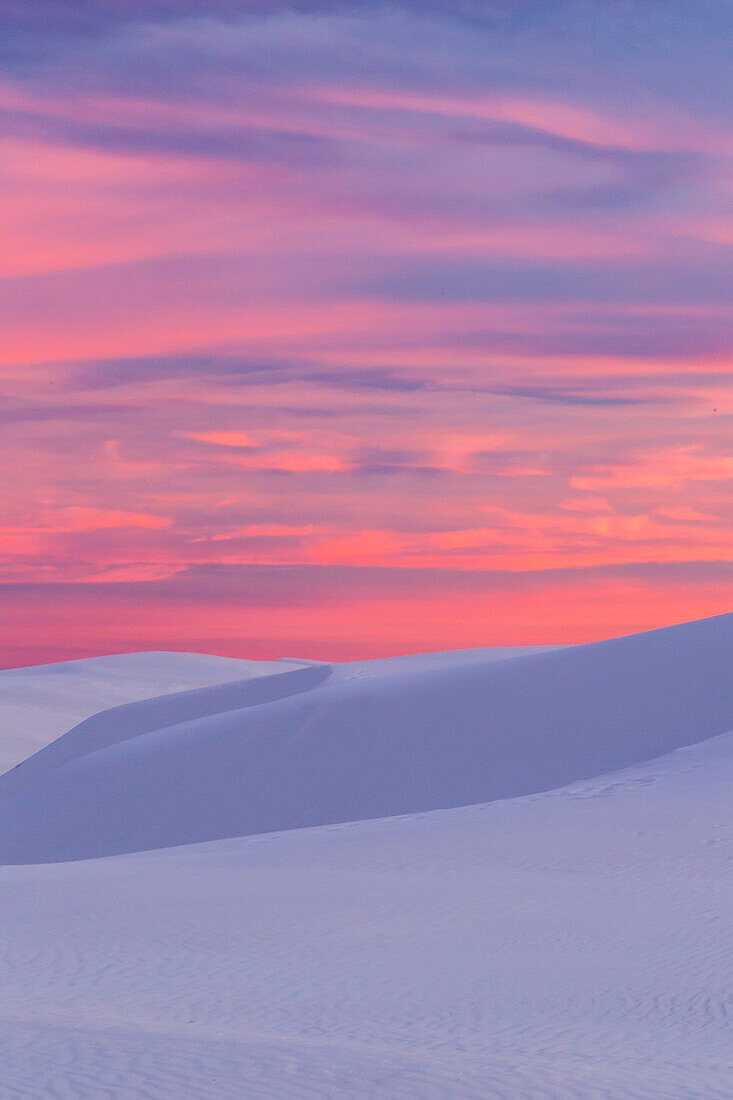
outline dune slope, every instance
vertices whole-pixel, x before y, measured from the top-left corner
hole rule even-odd
[[[97,1100],[101,1097],[155,1100],[260,1100],[415,1100],[427,1097],[448,1100],[660,1100],[707,1100],[732,1096],[731,1023],[733,1016],[733,735],[725,735],[644,764],[546,794],[433,813],[258,836],[75,863],[0,868],[0,1041],[3,1050],[2,1095],[13,1100]]]
[[[13,767],[64,733],[74,724],[101,710],[133,701],[278,671],[278,663],[250,661],[193,653],[144,652],[83,659],[32,667],[0,670],[0,773]]]
[[[18,786],[0,798],[0,860],[11,863],[77,859],[265,832],[453,807],[529,794],[638,763],[727,730],[733,714],[733,616],[729,615],[611,641],[499,660],[474,660],[428,667],[396,663],[374,677],[346,666],[303,668],[304,690],[259,701],[248,697],[221,710],[214,688],[195,693],[195,718],[172,698],[146,706],[148,717],[127,735],[114,712],[94,720],[93,729],[69,734],[66,745],[83,744],[83,751],[50,758],[42,768],[32,760],[17,769]],[[24,768],[34,779],[19,789]]]
[[[0,797],[17,793],[55,769],[90,753],[175,724],[233,712],[307,691],[321,683],[331,674],[330,666],[314,664],[294,668],[284,662],[274,673],[254,675],[250,678],[204,688],[169,694],[126,704],[93,715],[13,769],[0,777]]]

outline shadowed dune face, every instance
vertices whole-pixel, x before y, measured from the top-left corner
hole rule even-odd
[[[0,805],[0,855],[6,863],[78,859],[228,837],[459,806],[534,793],[637,763],[729,730],[733,711],[733,614],[612,641],[496,661],[475,660],[433,667],[385,665],[381,675],[361,678],[347,666],[313,665],[265,678],[254,685],[225,685],[99,714],[17,770]],[[19,790],[23,771],[34,777]]]
[[[229,714],[310,690],[324,682],[332,672],[330,666],[316,664],[290,670],[286,663],[279,672],[273,674],[160,696],[126,704],[102,712],[86,720],[23,763],[0,777],[0,796],[16,794],[53,770],[88,754],[161,729],[217,715]]]
[[[12,768],[62,735],[73,726],[98,712],[130,702],[262,675],[283,670],[283,663],[245,660],[193,653],[167,652],[134,652],[0,671],[0,773]]]

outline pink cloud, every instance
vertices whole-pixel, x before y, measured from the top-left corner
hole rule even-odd
[[[558,99],[500,94],[474,97],[365,88],[331,87],[309,88],[309,94],[315,99],[342,106],[378,111],[403,111],[417,114],[479,119],[483,121],[511,123],[548,133],[558,137],[598,146],[614,147],[636,151],[694,149],[730,154],[728,135],[709,124],[705,125],[683,112],[665,114],[658,105],[655,118],[651,122],[638,110],[623,117]]]
[[[729,192],[723,125],[688,111],[684,95],[654,102],[643,77],[615,102],[587,71],[581,89],[533,65],[491,93],[456,57],[433,73],[438,43],[420,47],[415,66],[379,64],[344,83],[314,83],[312,72],[345,73],[343,58],[329,71],[332,43],[300,41],[289,63],[248,84],[244,64],[196,68],[202,52],[248,41],[249,29],[207,25],[166,29],[171,66],[183,42],[191,71],[136,69],[133,95],[130,58],[115,70],[118,38],[108,41],[105,72],[51,71],[0,85],[5,120],[0,240],[2,394],[0,456],[6,471],[0,551],[3,579],[36,585],[20,647],[49,644],[33,599],[49,609],[48,631],[73,632],[86,647],[182,644],[276,656],[286,647],[335,656],[511,641],[576,640],[720,610],[729,589],[699,573],[683,593],[669,578],[694,563],[729,561],[732,523],[727,413],[733,412],[722,257]],[[244,564],[313,570],[332,584],[346,570],[400,572],[394,592],[381,580],[365,595],[354,578],[338,606],[304,586],[292,604],[260,607],[191,592],[198,576],[217,577]],[[166,579],[182,578],[180,597],[141,596],[142,611],[115,604],[118,584],[139,593]],[[453,597],[447,579],[495,574],[522,579],[477,595],[470,582]],[[72,582],[77,593],[64,610],[46,590]],[[652,578],[663,563],[671,563],[664,584]],[[324,20],[318,31],[330,41],[334,20]],[[628,573],[649,566],[646,581]]]

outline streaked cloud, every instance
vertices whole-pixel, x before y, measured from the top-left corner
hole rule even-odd
[[[430,0],[389,4],[159,0],[64,4],[17,1],[10,7],[0,78],[0,287],[0,452],[6,470],[0,524],[0,598],[29,612],[5,653],[49,652],[41,610],[83,650],[170,645],[273,656],[289,648],[327,657],[358,654],[383,652],[501,642],[578,640],[727,609],[733,539],[733,383],[730,368],[730,122],[726,103],[728,6],[649,3],[590,5]]]

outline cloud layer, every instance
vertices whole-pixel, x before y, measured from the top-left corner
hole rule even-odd
[[[730,367],[730,130],[726,112],[726,5],[664,4],[393,4],[129,2],[121,4],[11,3],[0,85],[2,185],[0,446],[6,471],[0,539],[0,593],[16,610],[2,660],[13,664],[44,652],[44,611],[63,632],[51,655],[161,645],[274,655],[292,646],[330,656],[509,642],[579,640],[729,609],[731,592],[733,395]],[[281,577],[299,589],[281,601]]]

